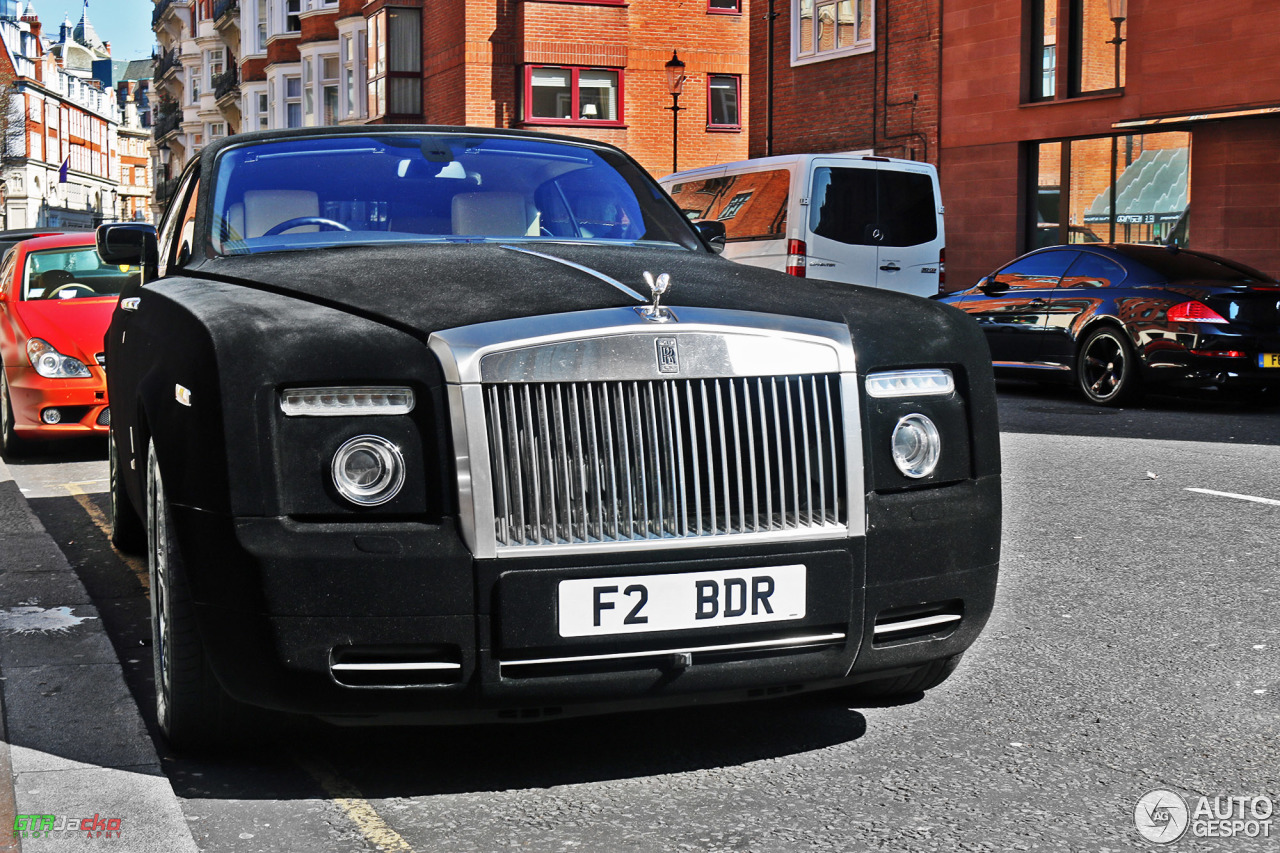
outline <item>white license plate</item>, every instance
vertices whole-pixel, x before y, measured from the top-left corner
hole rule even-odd
[[[575,637],[694,629],[802,619],[806,613],[806,570],[804,564],[773,567],[658,575],[560,581],[558,591],[560,637]]]

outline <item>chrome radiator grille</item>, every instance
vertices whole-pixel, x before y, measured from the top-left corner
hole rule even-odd
[[[848,513],[839,373],[795,376],[580,382],[486,383],[483,387],[496,541],[500,548],[685,539],[845,528]]]

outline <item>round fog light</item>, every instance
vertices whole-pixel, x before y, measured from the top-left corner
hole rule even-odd
[[[42,411],[41,416],[41,420],[46,424],[52,425],[60,423],[62,419],[62,414],[58,408],[49,408]]]
[[[911,414],[901,418],[894,429],[891,440],[892,454],[896,465],[905,476],[913,478],[923,478],[932,473],[936,466],[940,455],[940,435],[934,423],[927,416],[920,414]]]
[[[360,506],[376,506],[388,502],[398,494],[405,481],[405,467],[403,457],[398,447],[390,441],[379,436],[365,435],[350,439],[339,448],[333,459],[331,471],[335,487],[344,498]]]

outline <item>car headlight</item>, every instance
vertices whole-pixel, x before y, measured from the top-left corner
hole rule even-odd
[[[333,482],[338,492],[347,500],[360,506],[377,506],[392,500],[400,491],[405,481],[405,463],[400,449],[388,439],[374,435],[361,435],[347,441],[335,453],[331,468]]]
[[[892,433],[891,442],[893,460],[899,469],[905,476],[917,479],[926,477],[934,471],[940,458],[941,446],[940,434],[933,421],[925,415],[916,413],[900,418]]]
[[[27,352],[30,363],[39,375],[46,378],[90,378],[92,375],[86,365],[78,359],[62,354],[44,340],[37,338],[30,338],[27,343]]]

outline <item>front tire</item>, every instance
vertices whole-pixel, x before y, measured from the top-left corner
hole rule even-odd
[[[109,505],[111,528],[110,542],[119,550],[128,553],[140,553],[146,550],[147,541],[146,530],[141,519],[129,501],[120,476],[118,455],[114,432],[108,435],[109,465]]]
[[[15,429],[15,417],[8,385],[2,368],[0,368],[0,450],[6,458],[13,458],[22,455],[27,449],[26,443],[17,436]]]
[[[1103,406],[1119,406],[1136,398],[1139,392],[1139,382],[1137,359],[1122,329],[1104,325],[1088,334],[1079,348],[1075,373],[1078,387],[1089,402]]]
[[[157,724],[171,746],[178,751],[203,751],[224,741],[223,721],[230,702],[209,667],[195,621],[194,609],[185,575],[185,565],[173,533],[172,508],[167,500],[154,443],[150,443],[147,457],[147,509],[146,538],[150,584],[153,666],[155,686]]]

